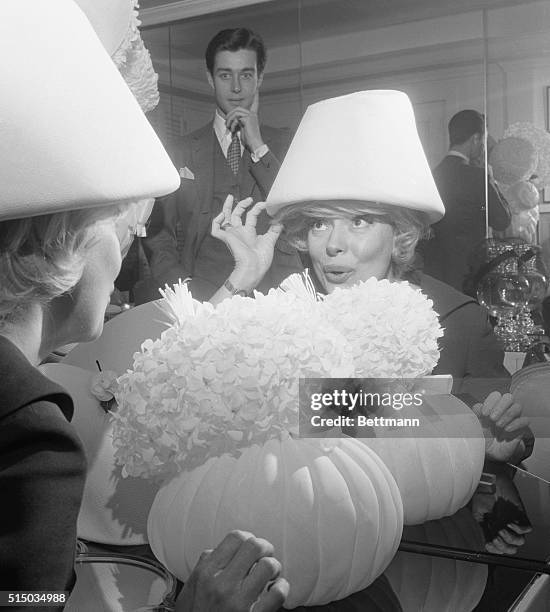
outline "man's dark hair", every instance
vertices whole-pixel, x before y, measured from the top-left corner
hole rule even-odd
[[[225,29],[219,32],[212,38],[207,47],[205,54],[206,65],[209,72],[213,77],[214,64],[216,55],[222,51],[237,51],[243,49],[255,51],[256,55],[256,64],[259,76],[263,73],[266,63],[267,55],[265,46],[261,37],[250,29],[244,28],[236,28],[232,29]]]
[[[463,143],[474,134],[484,134],[484,116],[476,110],[464,110],[455,114],[451,119],[448,126],[449,136],[451,146]]]

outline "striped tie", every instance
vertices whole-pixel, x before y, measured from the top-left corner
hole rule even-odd
[[[236,131],[232,138],[231,144],[228,149],[227,158],[228,163],[234,175],[238,175],[239,167],[241,156],[241,149],[239,137]]]

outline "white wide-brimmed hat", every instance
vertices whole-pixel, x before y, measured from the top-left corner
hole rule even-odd
[[[161,196],[174,191],[179,185],[179,177],[165,150],[107,51],[102,44],[85,14],[73,0],[46,2],[42,0],[2,0],[0,7],[0,78],[2,85],[0,108],[0,220],[9,219]]]
[[[444,207],[436,187],[418,135],[411,102],[404,92],[389,90],[373,90],[359,92],[318,102],[307,108],[266,201],[268,214],[273,215],[285,206],[300,202],[346,200],[375,202],[417,210],[425,213],[431,224],[444,216]]]

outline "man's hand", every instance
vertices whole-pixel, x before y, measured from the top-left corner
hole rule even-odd
[[[486,444],[486,458],[498,461],[509,461],[523,444],[522,436],[529,424],[529,419],[521,416],[522,412],[521,405],[514,401],[510,393],[502,395],[495,391],[488,395],[483,404],[475,404],[472,408],[473,412],[478,416],[484,432]]]
[[[235,261],[234,270],[229,278],[234,286],[247,291],[254,289],[262,279],[270,267],[273,259],[275,245],[282,230],[282,225],[278,224],[272,225],[265,234],[259,236],[256,232],[257,218],[265,208],[265,202],[259,202],[247,212],[245,221],[243,225],[242,216],[246,209],[252,205],[252,197],[241,201],[233,208],[233,196],[229,195],[226,199],[221,213],[213,219],[211,232],[212,236],[223,241],[230,250]]]
[[[225,122],[228,129],[233,133],[240,130],[241,141],[246,148],[252,153],[264,144],[260,130],[258,115],[259,101],[258,92],[256,92],[253,102],[249,110],[242,107],[237,107],[231,110],[226,116]]]
[[[265,540],[255,537],[250,532],[234,531],[229,533],[215,549],[203,553],[181,592],[176,603],[176,612],[270,612],[278,610],[284,602],[289,592],[288,582],[279,576],[281,569],[279,561],[272,556],[274,551],[273,546]]]

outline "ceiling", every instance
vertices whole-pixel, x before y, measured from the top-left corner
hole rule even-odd
[[[224,10],[228,5],[227,0],[204,0],[204,4],[211,11],[219,7],[218,11],[177,21],[173,29],[172,48],[176,58],[199,59],[203,57],[205,43],[222,27],[246,26],[261,33],[269,49],[302,41],[313,40],[329,35],[334,36],[407,22],[482,9],[522,4],[520,0],[270,0],[229,10]],[[187,2],[180,0],[140,0],[141,13],[149,16],[154,12],[172,5],[185,8]],[[148,45],[168,43],[166,30],[159,31],[157,35],[146,26],[141,29],[148,32]],[[190,0],[196,10],[198,0]],[[234,4],[235,0],[231,0],[230,5]],[[150,20],[144,19],[145,24]]]

